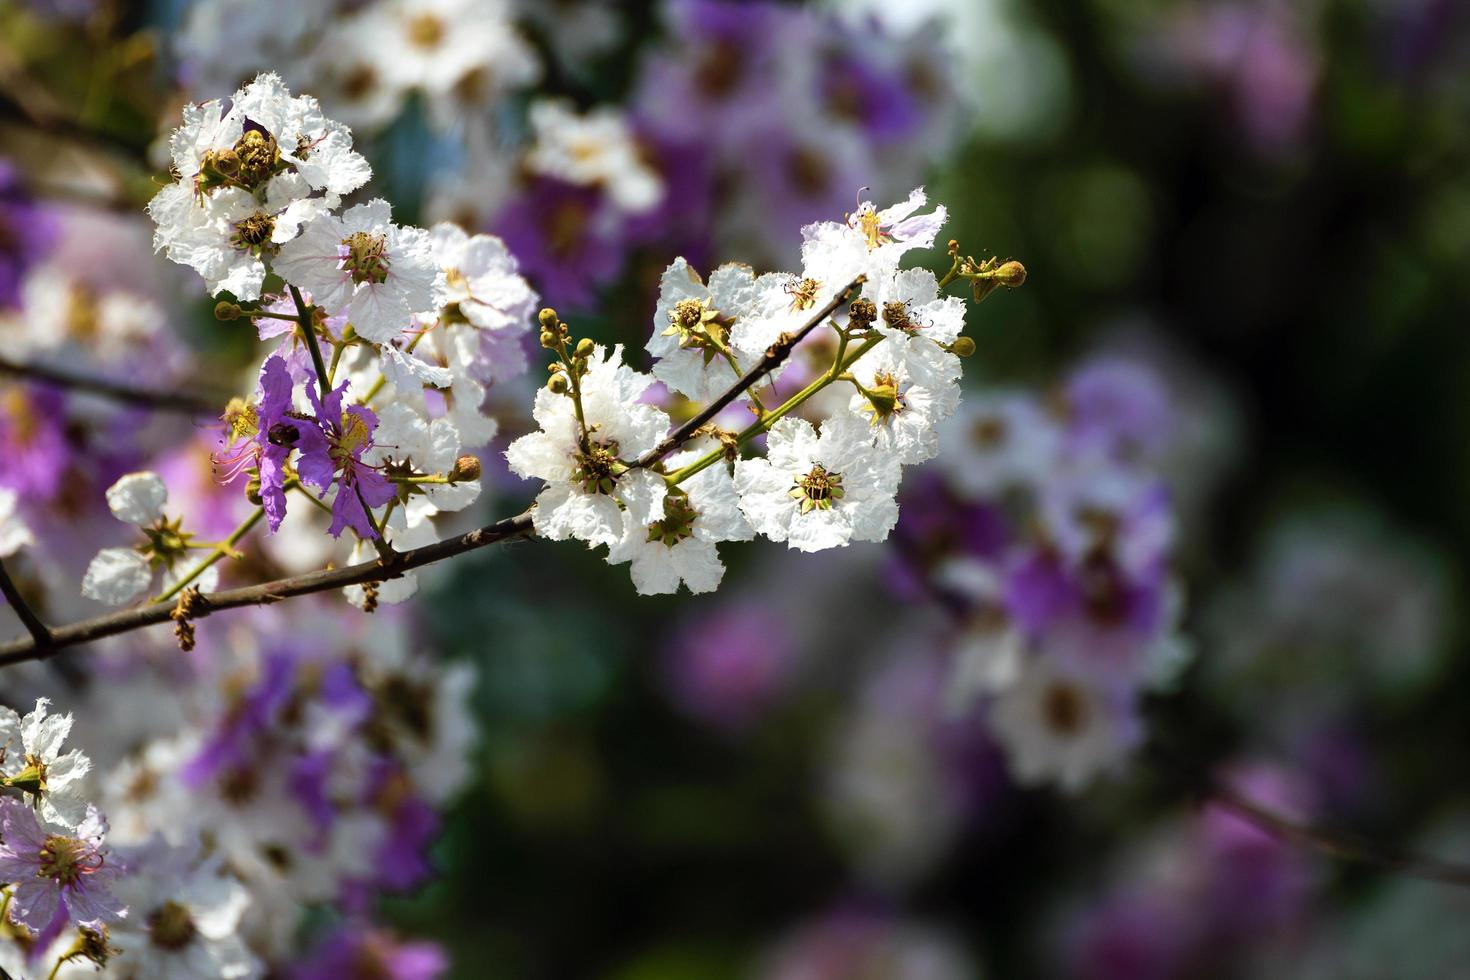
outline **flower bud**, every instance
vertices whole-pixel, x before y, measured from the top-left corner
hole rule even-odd
[[[558,315],[554,309],[548,307],[541,310],[538,315],[538,320],[543,331],[555,331],[559,321]]]
[[[563,373],[558,373],[551,376],[546,386],[548,390],[555,394],[565,394],[569,387],[567,379]]]
[[[247,483],[245,490],[245,495],[248,502],[255,506],[262,506],[263,502],[261,495],[261,482],[258,473],[252,475]]]
[[[976,344],[972,338],[965,336],[960,336],[950,346],[950,351],[961,358],[967,358],[972,356],[976,350]]]
[[[999,284],[1008,288],[1017,288],[1024,284],[1028,275],[1023,264],[1015,260],[1009,260],[994,271],[993,277]]]
[[[214,309],[214,315],[217,320],[227,322],[236,320],[241,316],[242,312],[241,307],[237,304],[226,301],[222,301],[217,303]]]
[[[472,481],[480,479],[482,469],[480,460],[475,456],[466,454],[457,458],[448,478],[453,482]]]
[[[588,338],[583,338],[577,344],[575,350],[576,357],[580,359],[585,359],[591,356],[594,350],[595,346],[594,342]]]
[[[558,338],[556,334],[548,330],[543,330],[539,336],[539,342],[542,347],[548,349],[553,349],[558,346]]]

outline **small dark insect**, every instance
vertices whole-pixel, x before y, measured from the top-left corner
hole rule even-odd
[[[273,445],[280,447],[288,447],[293,445],[300,439],[300,431],[296,426],[281,422],[271,425],[267,435],[268,441]]]

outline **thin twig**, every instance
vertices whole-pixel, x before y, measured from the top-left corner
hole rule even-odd
[[[111,400],[158,410],[182,412],[189,414],[218,414],[227,398],[223,396],[216,400],[207,395],[146,389],[120,382],[77,374],[51,366],[19,362],[0,356],[0,374],[8,374],[26,381],[49,384],[68,389],[100,396]]]
[[[46,650],[52,647],[53,643],[52,633],[29,606],[6,570],[2,561],[0,561],[0,591],[32,637],[31,644],[40,650]]]
[[[200,595],[194,620],[222,610],[273,603],[287,598],[400,577],[404,572],[496,543],[529,534],[533,528],[529,511],[447,540],[393,555],[392,561],[372,561],[336,569],[321,570],[251,586]],[[167,604],[149,604],[50,630],[50,644],[38,645],[34,639],[19,639],[0,646],[0,667],[22,662],[47,659],[59,650],[169,621],[171,609]]]
[[[1308,847],[1340,860],[1362,864],[1409,877],[1470,888],[1470,865],[1459,864],[1395,849],[1346,832],[1328,830],[1294,820],[1247,797],[1220,781],[1212,781],[1203,794],[1205,802],[1219,806],[1285,843]]]
[[[865,277],[860,275],[836,294],[821,308],[794,334],[786,335],[767,350],[761,360],[704,409],[670,433],[664,440],[640,457],[633,465],[637,467],[648,467],[660,461],[690,439],[694,433],[763,377],[781,365],[800,342],[837,310],[864,281]]]

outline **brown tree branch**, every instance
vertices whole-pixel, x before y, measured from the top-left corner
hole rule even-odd
[[[115,381],[78,374],[57,367],[19,362],[0,356],[0,375],[10,375],[25,381],[50,384],[71,390],[97,395],[111,400],[158,410],[171,411],[197,415],[218,415],[228,397],[216,400],[207,395],[178,392],[150,390]]]
[[[11,608],[31,635],[31,644],[39,650],[49,649],[52,644],[51,632],[30,607],[5,569],[3,561],[0,561],[0,595],[4,596]]]
[[[200,595],[191,606],[190,619],[200,619],[220,610],[273,603],[286,598],[396,578],[409,570],[530,533],[533,528],[529,511],[450,539],[394,555],[390,561],[372,561],[337,569],[322,570],[251,586]],[[0,667],[28,661],[47,659],[60,650],[170,621],[173,606],[163,602],[125,610],[50,630],[48,644],[38,644],[35,637],[19,639],[0,645]]]
[[[666,457],[690,439],[696,431],[707,423],[738,397],[785,361],[797,345],[839,308],[864,281],[865,277],[860,275],[836,294],[821,308],[794,334],[785,335],[768,349],[757,363],[704,409],[671,432],[664,440],[640,457],[633,465],[638,468],[651,466]]]
[[[1228,811],[1282,842],[1312,849],[1339,860],[1362,864],[1405,876],[1461,887],[1470,888],[1470,865],[1459,864],[1395,849],[1346,832],[1328,830],[1292,819],[1247,797],[1220,781],[1213,779],[1203,794],[1203,799]]]

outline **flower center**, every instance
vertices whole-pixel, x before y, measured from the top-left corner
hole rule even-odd
[[[39,853],[40,868],[37,877],[55,879],[62,887],[76,884],[81,878],[94,872],[102,866],[103,858],[82,840],[58,835],[47,836]]]
[[[890,372],[880,371],[875,374],[873,387],[864,390],[867,403],[866,407],[872,417],[870,422],[874,425],[886,423],[905,409],[904,401],[899,392],[900,381]]]
[[[1005,421],[998,417],[986,417],[975,422],[971,429],[971,440],[976,446],[987,449],[998,447],[1005,442],[1007,434],[1007,427]]]
[[[235,233],[232,237],[232,244],[239,250],[257,253],[270,242],[275,226],[275,219],[267,213],[258,211],[239,222],[235,226]]]
[[[618,445],[616,441],[605,443],[590,443],[585,451],[575,453],[572,458],[576,465],[573,476],[574,482],[580,483],[584,492],[591,494],[611,494],[615,487],[618,470],[621,464],[618,459]]]
[[[827,189],[831,180],[831,172],[826,158],[814,149],[803,147],[792,151],[786,158],[786,172],[795,190],[807,197],[816,197]]]
[[[349,101],[359,101],[364,100],[378,89],[378,77],[372,66],[361,64],[354,67],[345,77],[342,82],[342,93]]]
[[[444,38],[446,31],[444,22],[434,14],[426,13],[414,17],[409,20],[407,26],[407,34],[410,41],[414,46],[425,49],[432,49],[440,45]]]
[[[280,158],[279,148],[275,137],[258,129],[249,129],[244,132],[232,148],[238,160],[238,180],[248,187],[254,187],[272,175],[278,166]]]
[[[1080,733],[1086,721],[1088,711],[1085,699],[1074,686],[1059,682],[1051,685],[1045,693],[1042,705],[1044,719],[1049,728],[1057,735],[1071,737]]]
[[[909,333],[916,333],[919,328],[910,315],[907,304],[901,301],[891,301],[884,304],[882,315],[884,322],[891,328]]]
[[[706,366],[719,354],[727,349],[728,330],[735,320],[710,307],[710,299],[687,299],[678,302],[669,314],[670,325],[663,333],[667,336],[678,336],[680,348],[703,350]]]
[[[660,541],[665,545],[670,547],[693,536],[693,524],[699,515],[691,506],[686,494],[671,494],[665,499],[665,514],[663,519],[648,526],[647,540],[651,542]]]
[[[862,234],[870,250],[875,249],[886,242],[892,241],[892,237],[881,227],[878,215],[875,209],[870,205],[862,208],[854,218],[854,225]]]
[[[811,309],[815,304],[815,297],[821,285],[819,281],[810,278],[794,279],[785,286],[785,292],[792,297],[791,307],[792,311]]]
[[[167,901],[149,915],[147,922],[150,939],[154,945],[167,950],[178,950],[188,945],[196,935],[197,929],[188,908],[174,901]]]
[[[845,494],[843,487],[843,476],[839,473],[830,473],[819,463],[805,476],[796,481],[789,494],[792,499],[798,502],[802,515],[814,510],[830,510],[836,501],[842,499]]]
[[[90,288],[77,284],[68,289],[66,312],[66,330],[69,337],[82,340],[95,338],[99,331],[100,314],[97,294]]]
[[[340,267],[349,273],[355,284],[372,283],[379,284],[385,282],[388,275],[389,260],[385,235],[358,231],[341,240],[339,251]]]
[[[728,41],[721,41],[710,44],[699,61],[694,74],[696,87],[704,94],[712,99],[726,99],[738,85],[745,71],[744,54],[736,44]]]
[[[231,444],[240,439],[253,437],[258,431],[259,423],[258,410],[254,404],[243,399],[236,397],[230,400],[222,417],[227,436],[227,442]]]
[[[331,455],[339,467],[345,466],[371,444],[371,435],[366,421],[356,413],[344,413],[341,420],[340,431],[332,446]]]
[[[1089,555],[1082,564],[1079,575],[1082,596],[1087,610],[1092,618],[1105,625],[1119,625],[1126,620],[1129,609],[1129,592],[1121,571],[1113,560],[1103,551],[1098,550]]]

